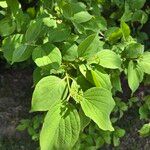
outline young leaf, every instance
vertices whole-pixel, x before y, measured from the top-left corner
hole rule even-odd
[[[146,123],[148,124],[144,124],[143,126],[139,131],[140,135],[144,137],[146,137],[150,135],[150,123]]]
[[[57,68],[60,66],[62,57],[61,58],[61,54],[58,48],[53,45],[49,43],[46,43],[41,46],[36,47],[33,52],[32,55],[32,57],[34,61],[38,67],[42,67]]]
[[[120,128],[117,128],[114,133],[116,136],[120,138],[124,136],[125,134],[125,130]]]
[[[140,119],[148,119],[150,114],[150,110],[146,104],[142,105],[139,109]]]
[[[32,100],[32,111],[45,111],[50,109],[51,105],[57,101],[63,100],[65,97],[67,93],[67,89],[66,82],[63,80],[55,76],[48,76],[43,78],[42,78],[37,84],[33,93]]]
[[[114,27],[110,28],[109,30],[107,30],[105,34],[106,34],[107,40],[113,43],[117,42],[122,36],[122,30],[121,29],[116,27]]]
[[[73,99],[78,103],[79,103],[79,101],[83,99],[83,92],[90,88],[91,86],[92,88],[92,84],[91,84],[84,78],[85,77],[81,75],[80,77],[79,75],[75,81],[74,79],[71,85],[70,93]]]
[[[133,94],[137,89],[138,88],[140,83],[143,79],[143,74],[144,76],[142,69],[138,66],[135,65],[133,61],[130,61],[128,67],[128,72],[127,70],[128,74],[128,82],[129,86],[132,91]]]
[[[123,35],[124,39],[127,40],[127,39],[130,35],[130,29],[128,25],[123,21],[121,21],[121,28]]]
[[[150,52],[145,52],[142,57],[139,61],[139,65],[141,66],[145,73],[150,74]]]
[[[83,91],[80,86],[77,82],[78,81],[74,80],[73,81],[71,85],[70,93],[72,98],[78,103],[79,103],[79,101],[83,99]]]
[[[148,119],[150,114],[150,96],[148,95],[149,96],[145,96],[144,99],[145,103],[139,108],[140,119]]]
[[[110,50],[104,50],[100,51],[97,55],[98,59],[96,60],[98,60],[98,64],[104,67],[104,68],[108,68],[113,69],[121,68],[121,64],[122,64],[120,56],[118,55],[114,52]]]
[[[87,116],[93,120],[102,130],[108,130],[112,131],[115,129],[112,126],[110,119],[110,114],[113,109],[115,105],[115,103],[112,97],[111,92],[103,88],[95,87],[93,88],[91,88],[84,93],[83,98],[80,102],[82,108],[86,116]]]
[[[116,148],[117,145],[118,147],[120,143],[120,139],[116,136],[114,134],[113,139],[113,143]]]

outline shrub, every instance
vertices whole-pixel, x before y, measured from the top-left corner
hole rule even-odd
[[[125,111],[134,105],[139,104],[140,118],[148,120],[149,111],[150,109],[149,96],[145,97],[145,102],[141,104],[135,96],[139,86],[142,82],[147,83],[146,79],[150,73],[150,57],[148,35],[143,31],[143,25],[147,23],[150,11],[147,0],[96,0],[41,0],[37,1],[27,0],[0,0],[0,22],[1,50],[5,59],[12,65],[32,59],[35,65],[35,69],[33,75],[34,85],[35,87],[32,98],[32,105],[31,112],[35,112],[40,111],[44,112],[41,117],[41,113],[31,120],[22,120],[18,127],[19,131],[28,128],[29,133],[34,139],[39,140],[41,150],[62,149],[81,149],[85,148],[94,149],[98,149],[105,143],[111,144],[113,142],[114,146],[118,146],[120,138],[124,136],[125,130],[118,127],[118,122],[122,117]],[[150,127],[148,122],[140,131],[140,134],[146,136],[150,134]],[[38,132],[39,126],[43,123],[39,136]]]

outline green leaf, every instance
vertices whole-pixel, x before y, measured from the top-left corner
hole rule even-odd
[[[67,3],[63,5],[62,10],[63,10],[63,14],[65,18],[70,20],[71,18],[72,16],[73,18],[73,15],[86,10],[85,8],[87,7],[81,2],[70,2],[72,3]]]
[[[128,25],[123,21],[121,21],[121,28],[123,35],[124,39],[127,40],[127,39],[130,35],[130,29]]]
[[[107,144],[111,144],[111,132],[110,131],[106,131],[100,130],[100,134],[101,136]]]
[[[78,103],[79,103],[79,101],[83,99],[83,91],[80,86],[77,82],[78,81],[74,80],[73,81],[71,85],[70,94],[73,99]]]
[[[96,32],[96,33],[100,31],[105,31],[107,28],[107,23],[104,17],[100,16],[96,16],[98,17],[94,17],[87,22],[83,23],[82,24],[85,30],[90,30]]]
[[[63,11],[63,15],[65,18],[71,20],[69,19],[73,16],[73,12],[74,13],[71,5],[72,3],[71,4],[67,3],[68,4],[63,5],[62,9]]]
[[[29,43],[35,42],[37,39],[42,29],[42,23],[43,25],[42,20],[35,20],[37,21],[32,21],[29,26],[25,34],[26,41]]]
[[[116,73],[114,73],[113,75],[112,73],[111,79],[112,87],[116,90],[122,92],[122,90],[120,78],[120,74]]]
[[[113,69],[121,68],[121,64],[122,64],[120,56],[118,55],[114,52],[110,50],[104,50],[100,51],[97,55],[98,59],[97,57],[98,64],[104,67],[104,68],[108,68]]]
[[[143,126],[139,131],[140,135],[144,137],[146,137],[150,135],[150,123],[146,123],[148,124],[144,124]]]
[[[125,10],[123,16],[122,15],[121,20],[124,20],[126,22],[131,21],[133,13],[131,10],[129,6],[129,4],[126,0],[125,3]]]
[[[134,13],[132,17],[132,22],[139,22],[143,25],[144,24],[148,21],[148,16],[143,10],[139,10],[135,12]]]
[[[83,76],[81,75],[77,77],[77,81],[76,79],[78,85],[79,85],[82,90],[82,91],[86,91],[88,89],[92,87],[92,84],[86,80],[87,79]]]
[[[114,27],[112,27],[108,29],[105,34],[107,40],[113,43],[117,42],[122,36],[122,30],[120,28]]]
[[[70,19],[76,23],[81,23],[89,21],[92,17],[92,15],[91,15],[86,11],[83,11],[79,12],[73,15],[74,16]]]
[[[111,92],[103,88],[95,87],[88,90],[84,93],[83,98],[80,102],[82,108],[86,116],[87,116],[93,120],[102,130],[108,130],[112,131],[115,129],[112,126],[110,119],[110,114],[113,109],[115,105],[115,103],[112,97]]]
[[[125,130],[120,128],[118,128],[116,129],[114,134],[118,137],[120,138],[124,136],[125,134]]]
[[[62,57],[61,58],[61,54],[58,48],[53,45],[49,43],[46,43],[41,46],[36,47],[33,52],[32,55],[32,57],[34,61],[38,67],[58,68],[60,66]]]
[[[135,62],[131,61],[130,60],[128,67],[128,72],[127,70],[128,74],[128,82],[129,86],[132,91],[133,94],[137,89],[138,88],[140,83],[143,79],[143,74],[144,76],[142,69],[137,65],[133,63]]]
[[[74,61],[78,56],[78,51],[77,53],[78,46],[75,44],[65,43],[65,45],[64,45],[62,50],[63,60],[68,61]]]
[[[80,117],[76,109],[72,106],[73,107],[70,107],[66,113],[63,117],[64,118],[61,118],[58,128],[56,132],[56,136],[53,138],[55,139],[54,148],[56,149],[60,149],[64,150],[68,149],[72,149],[73,145],[74,146],[77,141],[79,137],[80,129]],[[55,138],[56,137],[56,140]]]
[[[56,103],[58,104],[52,106],[48,112],[45,118],[44,122],[40,136],[40,142],[41,150],[60,149],[64,150],[66,149],[70,149],[73,147],[77,140],[79,136],[80,130],[80,120],[79,115],[77,111],[74,107],[68,107],[67,111],[64,116],[63,114],[64,112],[60,103]],[[66,109],[67,109],[67,108],[65,105]]]
[[[149,96],[145,96],[144,99],[145,103],[139,108],[140,119],[148,119],[150,114],[150,96],[148,95]]]
[[[93,80],[95,84],[96,87],[100,87],[105,88],[109,90],[111,90],[112,86],[111,87],[110,76],[109,75],[102,71],[98,70],[91,70],[91,74],[93,78]]]
[[[65,40],[69,37],[70,33],[70,27],[66,25],[61,23],[62,24],[58,24],[57,27],[53,28],[51,28],[47,31],[50,31],[48,33],[48,37],[50,42],[61,42]]]
[[[30,123],[30,120],[28,119],[23,119],[19,122],[21,123],[15,128],[19,131],[22,131],[29,127]]]
[[[109,90],[113,89],[112,88],[110,80],[110,76],[99,66],[96,66],[90,70],[86,70],[86,73],[85,78],[90,82],[97,87],[100,87],[105,88]]]
[[[144,100],[146,104],[147,105],[149,110],[150,110],[150,95],[148,95],[144,97]]]
[[[53,28],[57,27],[56,20],[49,17],[44,17],[46,18],[42,18],[43,24],[48,27],[55,27]]]
[[[126,111],[128,110],[128,107],[126,103],[121,100],[121,99],[116,97],[115,99],[116,105],[119,109],[119,110]]]
[[[0,1],[0,7],[5,8],[7,8],[7,4],[6,1]]]
[[[118,137],[114,136],[113,137],[113,143],[115,147],[120,145],[120,139]]]
[[[16,27],[16,25],[14,21],[13,22],[11,18],[3,18],[5,19],[1,19],[0,22],[0,35],[3,36],[7,36],[11,34],[15,31]]]
[[[50,71],[51,70],[45,69],[41,69],[43,68],[36,67],[33,73],[33,80],[34,86],[44,77],[49,76],[51,74]]]
[[[37,84],[33,93],[32,100],[32,107],[31,111],[45,111],[50,109],[51,105],[57,101],[63,100],[66,96],[67,92],[67,86],[65,81],[55,76],[48,76],[43,78],[42,78]]]
[[[4,56],[7,60],[7,61],[11,62],[12,60],[14,51],[16,51],[16,49],[22,45],[23,38],[23,34],[16,34],[11,36],[10,36],[4,39],[2,45],[2,50],[4,54]]]
[[[33,47],[25,45],[21,44],[23,45],[21,45],[17,48],[14,50],[12,58],[12,63],[17,62],[21,62],[28,59],[31,55],[32,53]]]
[[[26,31],[28,27],[30,21],[30,17],[25,13],[21,10],[23,9],[19,9],[19,10],[15,16],[16,28],[17,31],[15,32],[22,33],[24,34]]]
[[[19,9],[19,4],[18,0],[6,0],[8,6],[13,14],[14,15],[16,15]]]
[[[130,6],[130,7],[132,10],[141,9],[144,5],[146,1],[147,0],[134,0],[130,1],[132,0],[127,0],[127,1]]]
[[[59,103],[54,103],[54,105],[53,103],[49,109],[48,113],[46,115],[40,135],[40,144],[41,150],[48,150],[52,149],[56,133],[57,128],[58,129],[61,118],[62,117],[61,112],[61,105],[63,104]]]
[[[148,119],[150,114],[150,111],[147,105],[145,104],[143,105],[139,108],[140,119]]]
[[[89,124],[91,121],[91,119],[86,116],[85,116],[84,112],[80,109],[79,114],[80,116],[80,120],[81,130],[83,133],[84,128],[89,125]]]
[[[132,43],[128,45],[125,49],[123,53],[124,54],[126,58],[137,58],[141,56],[143,54],[144,50],[144,46],[139,43]]]
[[[85,40],[80,43],[78,47],[78,56],[80,57],[87,58],[96,53],[103,47],[103,42],[100,41],[97,34],[93,34],[89,36],[85,39]]]
[[[28,7],[26,11],[32,19],[34,19],[36,15],[36,12],[35,7],[29,7],[29,9]]]
[[[142,57],[139,61],[138,65],[139,64],[141,66],[145,73],[150,74],[150,52],[145,52]]]
[[[104,139],[100,136],[99,137],[95,139],[96,147],[98,149],[102,147],[105,143]]]

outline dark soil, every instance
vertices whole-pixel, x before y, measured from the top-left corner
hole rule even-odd
[[[35,149],[31,149],[31,144],[33,145],[32,141],[28,135],[27,132],[19,132],[16,130],[16,126],[18,125],[20,120],[24,118],[28,118],[32,115],[30,114],[29,114],[31,98],[32,90],[31,91],[32,81],[32,73],[31,69],[25,69],[19,70],[7,70],[1,71],[0,76],[0,150],[33,150]]]
[[[35,144],[31,139],[27,132],[19,132],[15,129],[21,119],[26,118],[30,118],[32,114],[29,113],[31,100],[32,90],[32,70],[28,68],[26,69],[14,69],[1,71],[0,76],[0,150],[36,150],[36,148]],[[121,121],[120,120],[119,126],[126,129],[126,133],[125,137],[121,139],[121,143],[119,147],[117,148],[112,148],[112,146],[108,146],[101,149],[114,150],[149,150],[150,148],[150,138],[141,138],[138,133],[138,130],[143,126],[144,122],[139,120],[137,114],[138,114],[138,110],[137,108],[133,109],[132,109],[126,114],[125,115]]]
[[[119,124],[118,122],[119,127],[124,128],[126,130],[126,134],[125,135],[121,140],[119,147],[115,147],[115,148],[110,145],[105,147],[104,149],[107,150],[150,150],[150,138],[148,137],[146,138],[140,137],[138,130],[143,126],[145,122],[140,120],[138,115],[138,109],[136,108],[131,108],[133,109],[129,110],[119,122]]]

